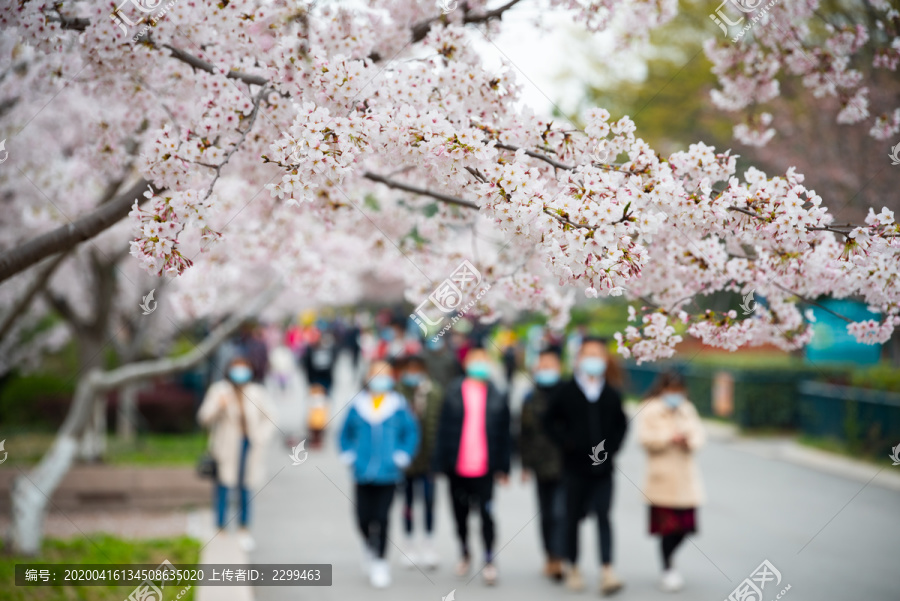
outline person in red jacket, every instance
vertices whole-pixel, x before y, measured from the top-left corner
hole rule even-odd
[[[511,447],[510,436],[510,412],[506,396],[499,391],[490,380],[492,366],[485,349],[473,347],[465,357],[465,377],[454,380],[449,386],[442,406],[435,449],[435,471],[448,475],[453,510],[461,549],[461,559],[456,570],[458,576],[465,576],[471,568],[471,556],[468,540],[468,517],[471,505],[476,505],[480,513],[485,556],[485,564],[481,571],[486,584],[493,585],[497,579],[497,570],[494,561],[495,530],[492,504],[494,479],[504,485],[508,480]]]

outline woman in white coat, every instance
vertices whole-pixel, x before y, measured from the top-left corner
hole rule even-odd
[[[663,590],[673,592],[681,589],[685,583],[672,564],[672,555],[687,535],[696,531],[696,509],[703,501],[703,492],[694,454],[706,439],[703,426],[695,407],[687,398],[684,382],[677,373],[670,372],[661,375],[650,391],[638,415],[639,438],[648,455],[647,477],[644,493],[650,503],[650,533],[660,536],[664,571],[660,585]]]
[[[235,490],[239,497],[239,533],[241,546],[250,551],[254,544],[247,530],[251,489],[261,486],[265,464],[265,451],[269,440],[276,426],[274,410],[263,386],[252,381],[253,371],[249,362],[243,356],[232,360],[226,371],[226,379],[211,385],[198,411],[198,422],[210,430],[209,450],[216,464],[216,487],[215,492],[217,525],[221,529],[225,529],[229,492]]]

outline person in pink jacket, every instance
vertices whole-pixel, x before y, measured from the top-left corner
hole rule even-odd
[[[686,388],[682,379],[677,373],[671,372],[661,375],[646,397],[645,403],[638,414],[638,426],[639,440],[649,456],[644,494],[650,503],[650,533],[661,536],[661,547],[664,572],[659,585],[666,592],[675,592],[684,587],[684,579],[674,568],[672,558],[675,550],[689,534],[696,532],[696,509],[703,501],[703,492],[699,472],[693,455],[706,439],[701,420],[693,404],[687,399]]]

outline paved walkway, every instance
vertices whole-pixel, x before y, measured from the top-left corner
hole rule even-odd
[[[681,548],[676,561],[689,586],[676,596],[656,591],[659,563],[657,541],[647,534],[647,510],[640,491],[645,462],[632,430],[616,466],[614,513],[616,565],[627,586],[617,598],[645,601],[673,598],[695,601],[722,601],[766,558],[782,573],[780,587],[767,586],[762,601],[770,601],[789,583],[784,599],[813,600],[863,599],[867,601],[897,601],[900,595],[897,559],[900,548],[900,492],[895,488],[900,466],[867,473],[837,475],[797,464],[774,442],[751,441],[716,435],[698,457],[710,501],[699,511],[700,532]],[[582,566],[592,589],[573,596],[541,578],[536,500],[532,486],[521,484],[517,468],[508,487],[498,487],[495,503],[498,525],[500,583],[495,589],[485,588],[478,576],[470,581],[455,578],[450,571],[457,552],[452,535],[452,521],[444,479],[438,481],[436,522],[438,549],[444,560],[435,572],[402,569],[397,546],[390,546],[394,585],[386,591],[371,590],[359,567],[360,543],[352,520],[352,484],[346,468],[337,461],[334,437],[344,413],[335,415],[324,450],[312,453],[303,464],[294,467],[284,444],[273,449],[270,459],[270,481],[256,496],[253,517],[258,549],[250,555],[255,563],[331,563],[334,567],[332,588],[261,587],[254,590],[257,601],[339,601],[375,598],[396,601],[440,601],[453,590],[456,601],[511,599],[526,601],[562,597],[595,598],[596,539],[593,520],[582,526]],[[340,363],[336,404],[342,407],[355,391],[346,362]],[[400,540],[399,501],[392,510],[391,540]],[[282,411],[282,427],[286,431],[299,412]]]

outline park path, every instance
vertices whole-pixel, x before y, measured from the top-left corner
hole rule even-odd
[[[689,586],[679,594],[667,595],[656,590],[659,561],[656,540],[647,535],[647,510],[640,491],[645,461],[632,429],[617,462],[613,516],[617,568],[626,585],[618,599],[644,601],[673,598],[695,601],[722,601],[767,558],[781,573],[780,587],[766,586],[762,601],[770,601],[789,584],[791,588],[781,599],[893,601],[900,599],[897,559],[900,549],[900,494],[895,486],[897,477],[888,466],[871,478],[838,476],[779,459],[772,443],[714,435],[698,456],[709,500],[699,513],[699,533],[681,548],[676,561]],[[395,583],[385,591],[371,590],[359,567],[360,544],[352,520],[352,483],[346,468],[337,459],[334,436],[346,413],[336,413],[324,448],[294,467],[286,445],[273,446],[270,458],[270,479],[254,500],[253,527],[258,546],[250,558],[255,563],[333,563],[333,587],[257,587],[255,594],[257,601],[351,601],[375,598],[396,601],[440,601],[453,590],[457,601],[509,599],[528,601],[560,597],[596,598],[596,540],[593,520],[582,526],[582,568],[591,586],[586,593],[570,594],[540,577],[537,505],[532,485],[520,483],[518,468],[508,486],[497,488],[495,507],[497,513],[500,581],[496,588],[486,588],[478,576],[468,581],[451,575],[457,551],[452,534],[452,521],[444,478],[438,480],[436,528],[438,549],[444,561],[437,571],[404,570],[395,544],[388,549]],[[344,358],[339,364],[335,407],[343,407],[359,386]],[[391,540],[401,540],[399,494],[392,509]],[[300,418],[300,411],[283,406],[280,425],[285,431]]]

